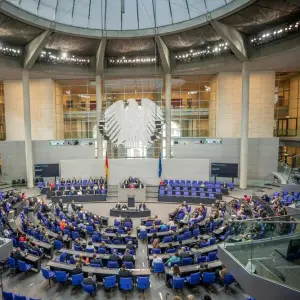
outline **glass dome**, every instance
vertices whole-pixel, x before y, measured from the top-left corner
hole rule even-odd
[[[60,31],[69,32],[71,27],[74,33],[81,35],[99,36],[104,35],[105,30],[105,36],[112,37],[128,35],[133,37],[137,36],[159,34],[181,30],[202,24],[207,22],[207,14],[210,14],[210,18],[217,18],[231,13],[252,2],[248,0],[78,0],[28,0],[24,1],[16,0],[4,0],[2,6],[2,11],[9,13],[17,18],[25,20],[39,26],[51,28]],[[77,33],[73,28],[77,28]],[[78,31],[79,27],[82,31]]]

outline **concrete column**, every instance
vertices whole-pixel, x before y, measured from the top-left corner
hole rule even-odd
[[[166,158],[171,158],[171,75],[170,73],[166,73],[165,76],[165,91],[166,105],[165,109],[166,113],[165,112],[166,131]]]
[[[246,62],[242,62],[242,98],[241,121],[241,134],[240,157],[240,189],[247,189],[248,164],[248,141],[249,119],[249,83],[250,81],[248,67]]]
[[[25,68],[22,72],[23,92],[24,115],[24,121],[25,143],[25,156],[26,164],[27,184],[28,188],[32,188],[34,187],[33,182],[33,167],[32,146],[31,123],[30,97],[29,73]]]
[[[98,159],[102,159],[103,157],[103,155],[102,138],[98,128],[99,123],[101,118],[102,106],[102,79],[100,75],[97,75],[96,78],[96,103],[97,129],[97,157]]]

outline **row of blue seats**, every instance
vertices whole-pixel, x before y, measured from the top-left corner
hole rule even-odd
[[[183,289],[186,282],[187,284],[188,282],[189,286],[196,286],[202,283],[206,285],[210,285],[216,282],[216,277],[214,272],[197,272],[185,277],[173,277],[171,280],[171,284],[172,288],[176,290]],[[161,263],[157,262],[159,263],[154,263],[153,270],[154,273],[161,274],[165,273],[165,268],[164,263]],[[230,273],[226,273],[225,277],[223,282],[221,282],[223,285],[228,287],[230,285],[235,281],[233,277]]]
[[[24,296],[10,292],[3,291],[2,296],[3,294],[3,300],[40,300],[42,299],[32,298],[28,298],[25,296]]]
[[[208,181],[204,181],[188,180],[174,180],[170,179],[172,180],[164,180],[164,185],[179,186],[192,186],[199,187],[203,184],[207,187],[208,187],[215,188],[213,187],[221,188],[222,183],[220,182],[216,182],[216,183]],[[234,187],[234,183],[231,182],[227,184],[230,189],[233,189]]]
[[[107,276],[103,278],[103,285],[105,289],[110,290],[118,285],[121,291],[129,291],[133,289],[133,278],[120,278],[118,283],[117,280],[117,275]],[[65,284],[69,281],[69,277],[70,277],[68,273],[64,271],[50,271],[42,267],[42,273],[44,278],[49,281],[49,285],[51,288],[51,279],[55,278],[56,282],[61,284]],[[76,288],[81,287],[83,288],[83,290],[92,296],[96,293],[96,288],[92,285],[87,285],[83,284],[84,277],[82,273],[74,275],[71,276],[71,285]],[[150,277],[137,277],[137,288],[143,291],[150,288]]]
[[[190,196],[195,197],[199,196],[201,198],[209,198],[213,200],[215,199],[215,195],[212,193],[208,193],[202,192],[200,193],[195,191],[190,193],[191,192],[186,191],[182,193],[183,192],[177,191],[175,191],[175,193],[171,190],[166,190],[168,191],[163,190],[159,190],[159,196],[165,196],[163,195],[171,196],[175,195],[176,196],[182,196],[186,197]]]

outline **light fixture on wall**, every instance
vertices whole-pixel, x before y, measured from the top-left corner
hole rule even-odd
[[[209,58],[226,53],[230,52],[230,50],[227,43],[222,42],[222,43],[218,42],[217,43],[203,47],[199,49],[191,49],[187,52],[179,52],[175,55],[175,59],[180,62],[190,62],[196,60]]]
[[[140,65],[147,64],[155,64],[157,60],[156,56],[150,56],[132,57],[127,57],[124,56],[120,57],[109,57],[108,60],[108,64],[109,66],[124,65],[137,65],[142,64]]]
[[[277,40],[284,38],[291,35],[296,34],[300,31],[299,30],[300,21],[295,22],[291,23],[287,23],[277,26],[277,27],[267,31],[261,32],[249,38],[251,44],[255,47],[271,42]]]
[[[0,53],[3,55],[14,57],[20,57],[21,55],[21,49],[13,46],[10,46],[6,44],[1,42],[0,45]]]

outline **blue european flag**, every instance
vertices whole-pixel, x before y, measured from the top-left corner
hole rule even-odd
[[[160,151],[159,161],[158,172],[158,177],[160,178],[162,174],[162,156]]]

